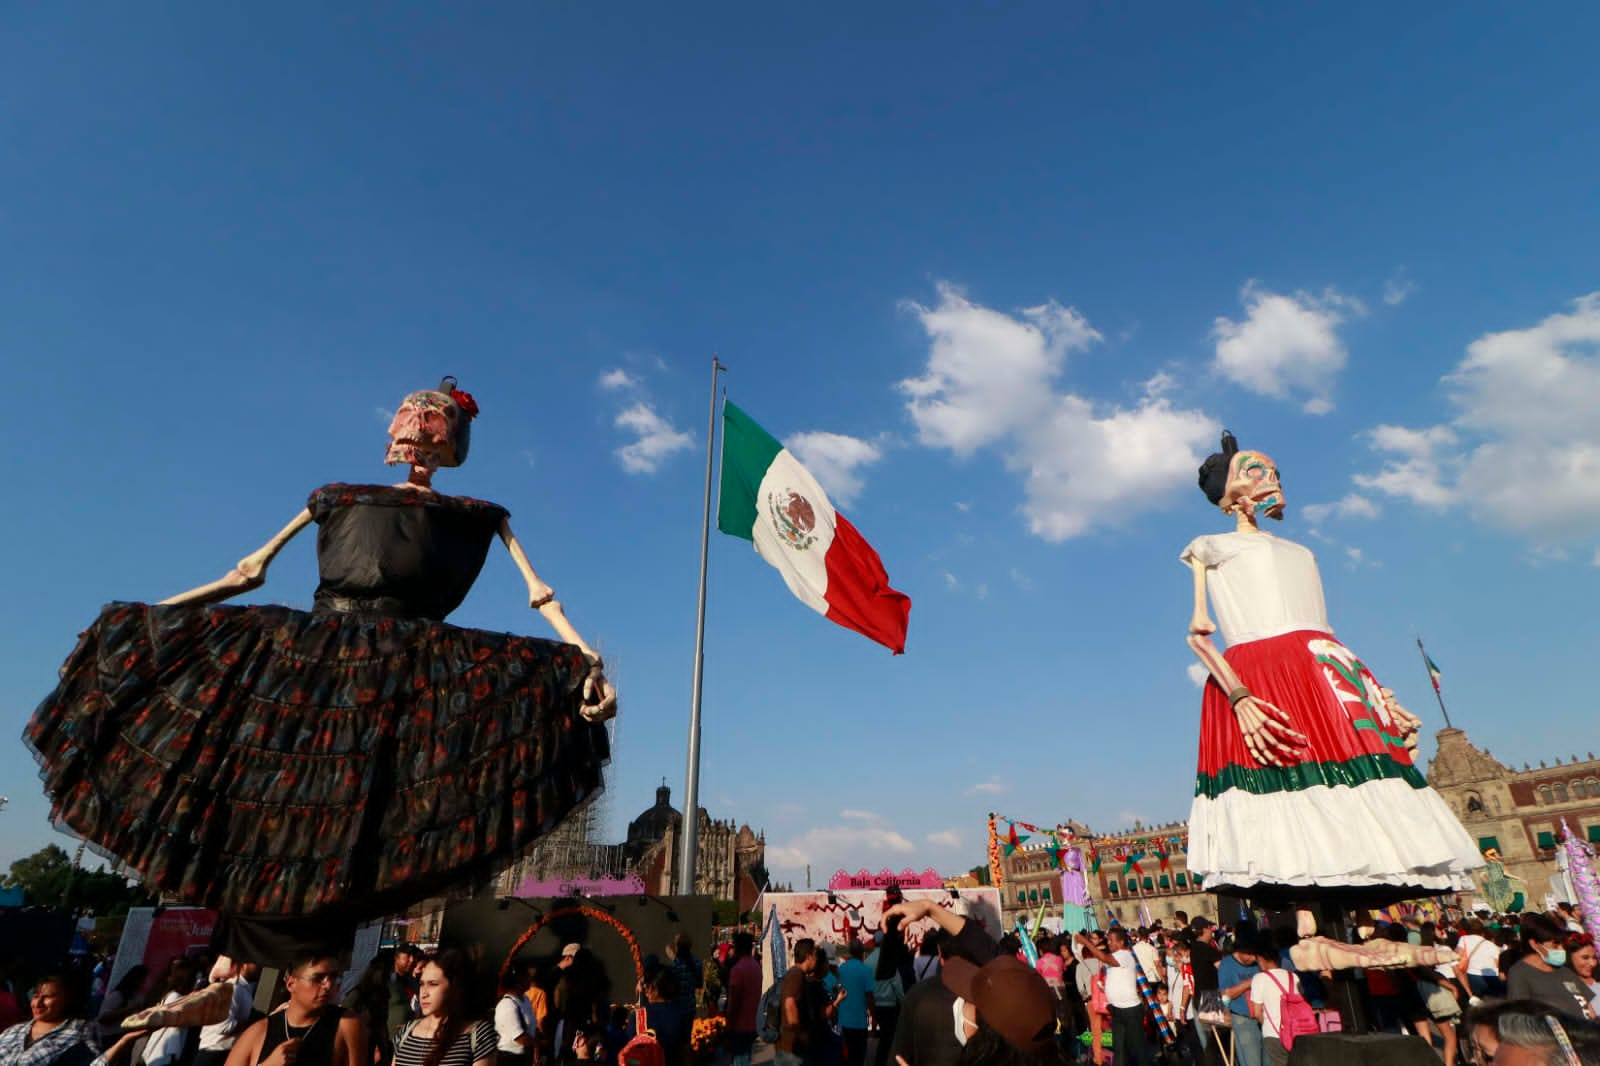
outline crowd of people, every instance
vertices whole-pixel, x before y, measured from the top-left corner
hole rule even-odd
[[[340,959],[311,952],[285,969],[265,1014],[257,1009],[259,967],[176,957],[157,975],[138,965],[107,986],[105,965],[39,973],[18,995],[19,974],[0,976],[0,1066],[541,1066],[586,1061],[691,1066],[716,1054],[727,1066],[749,1066],[759,1040],[771,1044],[776,1066],[1145,1066],[1159,1062],[1200,1066],[1286,1064],[1299,1011],[1315,1018],[1317,1030],[1337,1028],[1337,981],[1351,982],[1371,1030],[1420,1036],[1446,1064],[1502,1061],[1600,1065],[1600,991],[1595,942],[1570,909],[1490,919],[1383,921],[1357,917],[1356,939],[1443,948],[1448,962],[1336,974],[1296,967],[1294,929],[1175,917],[1143,927],[1039,937],[1026,946],[1015,932],[993,940],[977,924],[929,902],[901,902],[886,910],[884,928],[867,940],[826,946],[804,938],[793,945],[784,979],[765,992],[752,934],[736,932],[701,963],[685,935],[646,958],[638,985],[613,991],[596,959],[581,944],[566,944],[548,969],[530,963],[506,970],[494,1003],[478,995],[466,956],[404,944],[378,954],[342,998]],[[204,1025],[156,1024],[125,1031],[128,1017],[221,982],[231,986],[228,1016]],[[936,924],[914,952],[904,936],[904,925],[926,917]],[[715,1042],[696,1034],[714,1016]],[[653,1046],[647,1056],[630,1055],[642,1039]],[[1531,1058],[1498,1052],[1508,1046],[1527,1050]]]

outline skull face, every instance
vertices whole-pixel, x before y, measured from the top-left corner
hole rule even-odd
[[[1285,503],[1277,467],[1267,454],[1255,451],[1239,451],[1231,459],[1226,490],[1221,505],[1224,511],[1231,512],[1240,507],[1248,507],[1258,518],[1263,516],[1279,520],[1283,517]]]
[[[434,471],[441,467],[456,467],[464,456],[458,455],[459,426],[465,415],[448,394],[433,390],[424,390],[408,395],[397,411],[388,430],[390,440],[385,461],[390,465],[406,464]]]

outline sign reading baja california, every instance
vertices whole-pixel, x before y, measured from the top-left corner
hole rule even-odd
[[[852,889],[869,889],[886,890],[892,887],[903,889],[941,889],[944,885],[943,877],[931,867],[918,873],[908,868],[897,874],[886,868],[874,875],[864,868],[853,874],[841,869],[833,874],[828,885],[829,890]]]

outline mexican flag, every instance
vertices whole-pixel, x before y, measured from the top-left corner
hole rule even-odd
[[[903,653],[911,603],[909,597],[891,588],[879,556],[845,517],[834,509],[822,488],[792,453],[735,405],[725,401],[718,530],[753,542],[757,553],[779,571],[788,587],[801,601],[833,621],[890,648],[896,654]]]

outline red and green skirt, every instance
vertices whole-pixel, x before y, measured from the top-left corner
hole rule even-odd
[[[1191,808],[1188,865],[1209,888],[1266,885],[1373,886],[1412,885],[1431,890],[1470,888],[1469,871],[1482,863],[1477,850],[1455,816],[1417,770],[1398,723],[1388,714],[1376,679],[1354,654],[1325,631],[1303,630],[1231,646],[1224,656],[1251,694],[1280,708],[1309,742],[1292,765],[1264,766],[1251,756],[1226,693],[1214,680],[1205,685],[1195,800]]]

